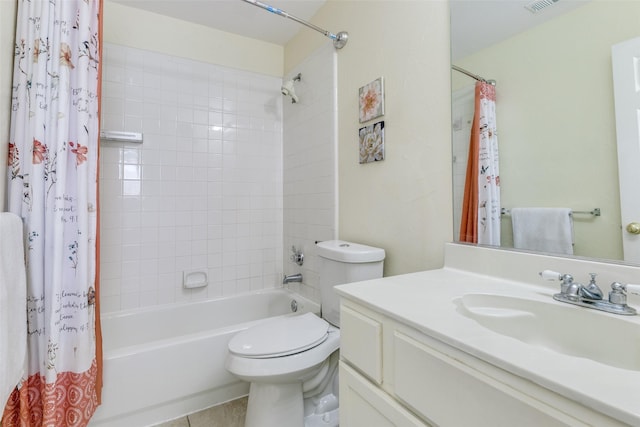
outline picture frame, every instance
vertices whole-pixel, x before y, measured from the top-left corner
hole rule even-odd
[[[384,138],[385,125],[384,121],[380,121],[373,124],[363,127],[359,129],[359,163],[362,164],[380,161],[384,160],[385,154],[385,136]]]
[[[364,123],[384,115],[384,80],[382,76],[359,88],[359,122]]]

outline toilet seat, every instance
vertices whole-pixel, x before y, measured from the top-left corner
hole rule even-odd
[[[269,320],[261,323],[237,334],[230,340],[228,347],[230,352],[238,356],[257,359],[283,357],[302,352],[319,345],[327,339],[330,326],[328,322],[311,313],[284,317]]]

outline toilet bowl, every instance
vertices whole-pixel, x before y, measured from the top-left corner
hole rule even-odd
[[[312,313],[306,313],[266,321],[234,336],[229,343],[229,351],[225,365],[228,371],[240,378],[251,383],[245,427],[303,427],[303,419],[323,418],[329,420],[332,416],[331,411],[337,410],[337,391],[332,389],[333,378],[337,373],[337,364],[340,333],[338,329]],[[337,411],[334,416],[336,424],[325,423],[321,425],[337,426]],[[318,404],[305,403],[304,399],[314,399]],[[335,401],[335,407],[326,404],[327,401]],[[323,413],[316,413],[319,406]]]
[[[225,365],[226,369],[239,378],[251,383],[245,423],[245,427],[337,427],[339,423],[338,394],[338,368],[340,333],[339,328],[339,300],[332,289],[334,285],[382,277],[382,265],[385,254],[382,249],[341,241],[319,242],[317,247],[321,262],[319,278],[323,319],[312,313],[295,314],[265,321],[237,334],[230,340]]]

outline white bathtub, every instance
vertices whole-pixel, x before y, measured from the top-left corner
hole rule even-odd
[[[148,426],[216,405],[248,394],[248,384],[238,380],[225,370],[224,365],[228,342],[234,334],[265,318],[291,314],[291,300],[297,300],[298,312],[319,312],[319,305],[284,289],[275,289],[212,300],[177,304],[103,315],[102,320],[104,355],[104,384],[102,402],[90,423],[90,427],[125,426]]]

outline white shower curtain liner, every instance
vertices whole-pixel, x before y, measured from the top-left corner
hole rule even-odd
[[[477,82],[476,87],[476,97],[479,97],[479,111],[475,111],[479,116],[479,127],[478,186],[478,244],[500,246],[500,224],[501,212],[500,189],[498,144],[496,117],[496,94],[494,85],[484,82]]]

